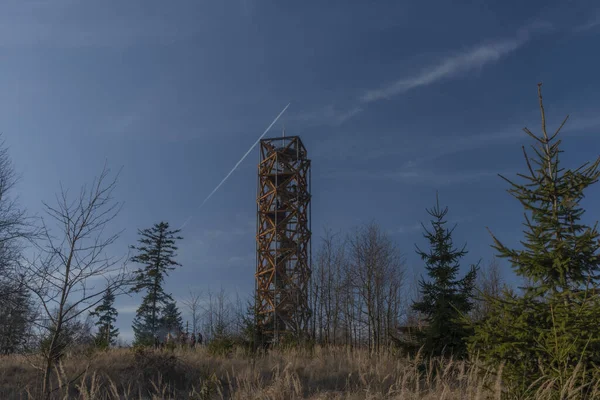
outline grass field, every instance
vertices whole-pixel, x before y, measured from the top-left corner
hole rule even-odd
[[[240,350],[223,357],[211,356],[205,349],[165,351],[135,351],[126,349],[68,356],[56,370],[54,386],[64,386],[53,393],[52,399],[309,399],[499,399],[502,388],[500,378],[466,362],[411,359],[390,354],[371,356],[364,350],[351,351],[343,348],[317,348],[310,352],[291,350],[283,352],[274,351],[257,357],[250,357]],[[0,399],[40,399],[41,373],[34,367],[40,360],[22,356],[5,356],[0,364]],[[577,398],[575,388],[565,385],[565,398]],[[549,399],[550,390],[538,394],[535,399]],[[600,399],[600,391],[596,383],[596,393]]]

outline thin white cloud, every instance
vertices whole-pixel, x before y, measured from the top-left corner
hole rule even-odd
[[[490,43],[479,46],[462,53],[456,54],[443,60],[437,64],[425,67],[418,74],[408,77],[404,77],[392,83],[377,89],[368,91],[361,97],[361,101],[368,103],[383,99],[387,99],[403,93],[411,89],[432,84],[443,79],[453,77],[459,74],[483,67],[485,65],[496,61],[521,47],[527,41],[528,36],[518,38],[499,41],[494,43]]]
[[[351,118],[355,115],[363,111],[364,110],[360,107],[355,107],[351,109],[342,113],[338,114],[337,118],[338,124],[341,124]]]
[[[600,26],[600,12],[595,18],[587,22],[586,23],[576,27],[574,29],[575,32],[581,32],[590,30]]]
[[[413,76],[403,77],[396,81],[377,89],[367,91],[361,98],[361,102],[368,103],[383,99],[388,99],[414,88],[430,85],[438,81],[456,76],[482,67],[488,64],[495,62],[513,52],[530,40],[531,33],[536,30],[548,28],[551,24],[544,22],[538,22],[518,31],[516,37],[486,43],[448,57],[433,65],[426,66]]]
[[[391,83],[378,88],[366,91],[359,99],[359,103],[340,110],[332,104],[316,111],[296,114],[289,118],[312,124],[326,124],[334,126],[338,126],[362,112],[365,104],[384,99],[388,99],[406,92],[412,89],[433,84],[441,80],[451,78],[464,73],[481,68],[488,64],[495,62],[515,51],[529,41],[532,33],[537,30],[549,28],[550,24],[546,22],[537,22],[518,31],[514,37],[485,43],[445,58],[435,64],[422,67],[419,72],[414,75],[401,78]]]

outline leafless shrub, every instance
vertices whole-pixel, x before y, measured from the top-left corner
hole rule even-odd
[[[116,184],[116,178],[109,180],[109,170],[105,167],[89,189],[84,186],[75,200],[70,200],[67,190],[61,189],[56,206],[44,203],[48,219],[43,219],[43,241],[38,244],[39,255],[21,267],[24,283],[42,309],[41,318],[36,323],[43,333],[45,340],[44,363],[40,367],[43,372],[42,392],[47,396],[53,391],[50,384],[52,372],[65,351],[67,327],[100,302],[105,291],[109,289],[118,294],[128,278],[120,259],[108,254],[109,248],[119,238],[119,233],[106,235],[109,225],[118,213],[122,205],[113,201],[112,194]]]

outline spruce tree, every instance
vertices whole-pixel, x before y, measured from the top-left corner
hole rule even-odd
[[[413,303],[413,309],[423,314],[427,323],[426,327],[418,334],[418,338],[426,353],[432,355],[453,355],[461,358],[466,352],[466,338],[469,333],[461,318],[470,312],[473,306],[472,295],[478,267],[472,266],[470,271],[461,279],[456,279],[460,269],[460,261],[467,253],[465,244],[462,249],[454,248],[452,236],[455,227],[451,229],[446,228],[448,208],[440,208],[439,201],[436,194],[436,206],[426,211],[433,219],[431,232],[423,224],[424,236],[429,242],[430,248],[428,252],[422,251],[417,245],[417,253],[425,263],[429,280],[420,279],[419,285],[423,300]]]
[[[26,349],[29,339],[33,336],[32,332],[35,309],[35,303],[31,297],[30,293],[22,282],[0,282],[0,354],[9,355]]]
[[[170,230],[168,222],[161,222],[150,228],[138,231],[140,237],[138,247],[130,247],[138,253],[130,261],[144,265],[135,272],[136,281],[131,291],[135,293],[146,292],[133,323],[136,344],[151,344],[157,334],[163,312],[168,304],[173,301],[170,295],[164,292],[163,285],[168,272],[181,265],[175,260],[177,248],[176,241],[182,239],[178,234],[180,230]]]
[[[90,316],[98,318],[97,322],[94,324],[98,327],[98,331],[94,338],[96,346],[104,349],[116,344],[116,340],[120,331],[115,326],[116,319],[118,315],[118,312],[114,306],[115,296],[113,291],[108,287],[102,299],[102,303],[97,306],[94,311],[90,313]]]
[[[598,252],[600,237],[595,225],[589,226],[581,221],[585,210],[579,205],[588,187],[598,181],[600,158],[591,163],[586,163],[575,169],[565,169],[559,161],[561,141],[558,136],[568,117],[553,134],[548,134],[540,84],[538,84],[538,95],[541,114],[541,135],[535,135],[525,127],[524,131],[536,142],[532,157],[522,147],[527,169],[525,173],[517,175],[525,182],[517,183],[501,176],[510,186],[508,192],[520,202],[525,211],[524,238],[521,249],[510,248],[493,235],[494,247],[500,256],[509,260],[515,273],[526,282],[520,295],[506,289],[503,298],[489,298],[491,311],[484,320],[476,324],[470,348],[473,355],[478,354],[491,365],[498,366],[502,363],[505,382],[516,395],[527,396],[546,383],[558,393],[571,377],[573,385],[588,383],[595,366],[600,365],[600,336],[597,331],[600,324],[600,306],[595,289],[599,284],[600,260]]]
[[[163,311],[160,323],[161,327],[165,329],[166,332],[170,332],[176,334],[183,331],[183,323],[181,314],[177,307],[176,303],[174,301],[167,303]]]

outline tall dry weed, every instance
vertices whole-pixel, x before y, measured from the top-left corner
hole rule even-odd
[[[89,362],[89,367],[82,370],[82,361],[75,356],[66,358],[57,368],[52,399],[106,400],[121,399],[189,399],[198,400],[221,399],[249,400],[254,399],[280,400],[287,399],[398,399],[417,400],[440,399],[453,400],[457,399],[480,400],[508,398],[504,391],[501,370],[494,372],[477,363],[448,359],[424,359],[419,353],[412,357],[400,357],[390,352],[374,355],[365,350],[328,347],[316,347],[311,350],[294,349],[273,351],[255,356],[236,351],[226,356],[213,355],[205,350],[145,351],[140,353],[129,350],[116,350],[95,354]],[[41,376],[24,357],[11,356],[0,359],[0,399],[38,399]],[[583,398],[584,392],[593,398],[600,398],[600,381],[589,382],[585,387],[575,385],[579,380],[574,377],[558,388],[556,381],[547,380],[535,394],[531,400],[543,400],[556,398],[573,399]],[[23,377],[32,379],[24,385]]]

